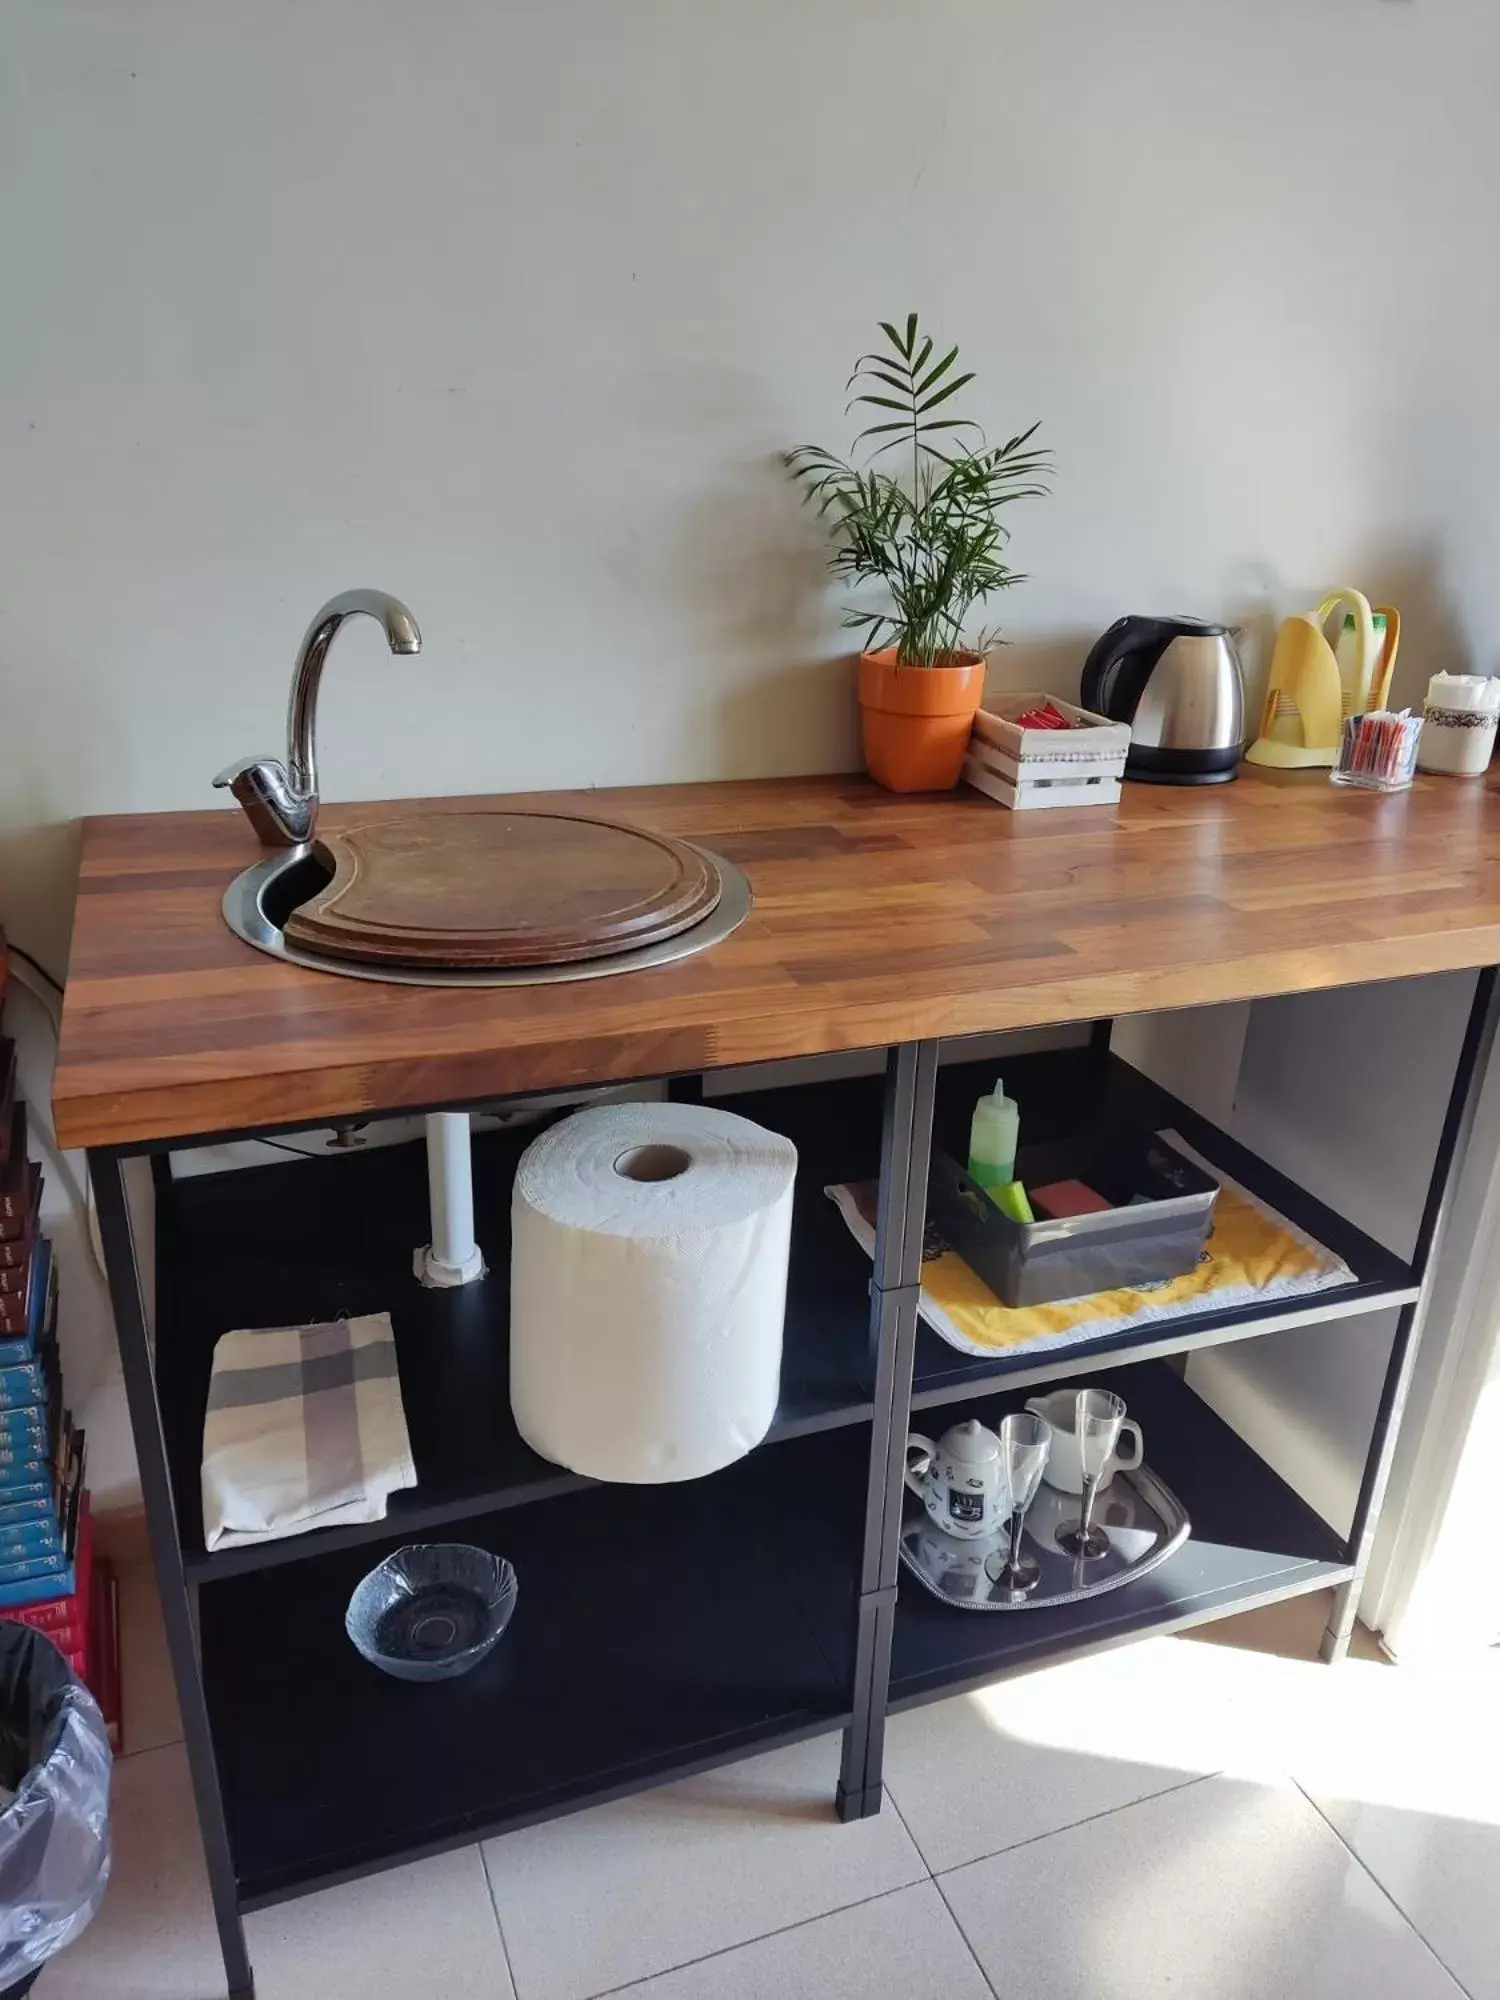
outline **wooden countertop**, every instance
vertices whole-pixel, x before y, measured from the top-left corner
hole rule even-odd
[[[1500,963],[1500,799],[1493,783],[1422,778],[1410,793],[1386,797],[1331,787],[1324,773],[1245,773],[1233,784],[1203,789],[1129,785],[1120,806],[1014,815],[972,792],[905,801],[852,776],[542,795],[505,801],[600,810],[715,846],[747,870],[757,899],[749,921],[725,943],[675,967],[576,984],[469,992],[372,984],[285,966],[243,944],[224,927],[218,904],[228,880],[261,853],[238,809],[87,820],[54,1100],[58,1137],[66,1147],[172,1138],[929,1038],[1078,1020]],[[324,827],[370,818],[370,806],[325,806]],[[453,810],[473,801],[424,801]]]

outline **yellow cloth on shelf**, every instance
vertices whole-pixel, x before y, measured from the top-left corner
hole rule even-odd
[[[930,1231],[922,1265],[920,1310],[939,1335],[959,1350],[980,1356],[1025,1346],[1064,1347],[1134,1326],[1152,1324],[1193,1313],[1292,1298],[1351,1283],[1355,1276],[1345,1263],[1203,1161],[1220,1185],[1210,1235],[1197,1267],[1182,1276],[1153,1285],[1118,1289],[1031,1307],[1007,1308],[959,1255]],[[854,1236],[868,1252],[873,1252],[876,1188],[872,1182],[827,1188]],[[1173,1135],[1164,1135],[1181,1151],[1199,1157]]]

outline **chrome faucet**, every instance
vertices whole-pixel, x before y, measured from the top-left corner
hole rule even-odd
[[[300,846],[313,839],[319,806],[315,737],[317,701],[322,670],[331,646],[347,617],[363,614],[381,621],[392,654],[411,655],[421,651],[421,633],[410,610],[397,598],[376,590],[355,589],[334,597],[316,614],[304,638],[294,668],[288,711],[288,742],[286,763],[272,757],[240,759],[215,777],[215,788],[229,788],[244,810],[261,842],[269,846]]]

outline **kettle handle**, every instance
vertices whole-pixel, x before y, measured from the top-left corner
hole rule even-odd
[[[1081,674],[1080,701],[1084,708],[1118,722],[1131,722],[1150,671],[1171,635],[1171,627],[1162,620],[1126,615],[1113,623],[1091,649]],[[1126,678],[1126,666],[1134,668]]]

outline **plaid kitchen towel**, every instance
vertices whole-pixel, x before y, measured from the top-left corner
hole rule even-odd
[[[202,1481],[205,1544],[210,1551],[259,1543],[325,1526],[384,1519],[389,1494],[417,1484],[401,1397],[396,1350],[388,1313],[320,1324],[226,1333],[215,1346],[205,1422]]]

